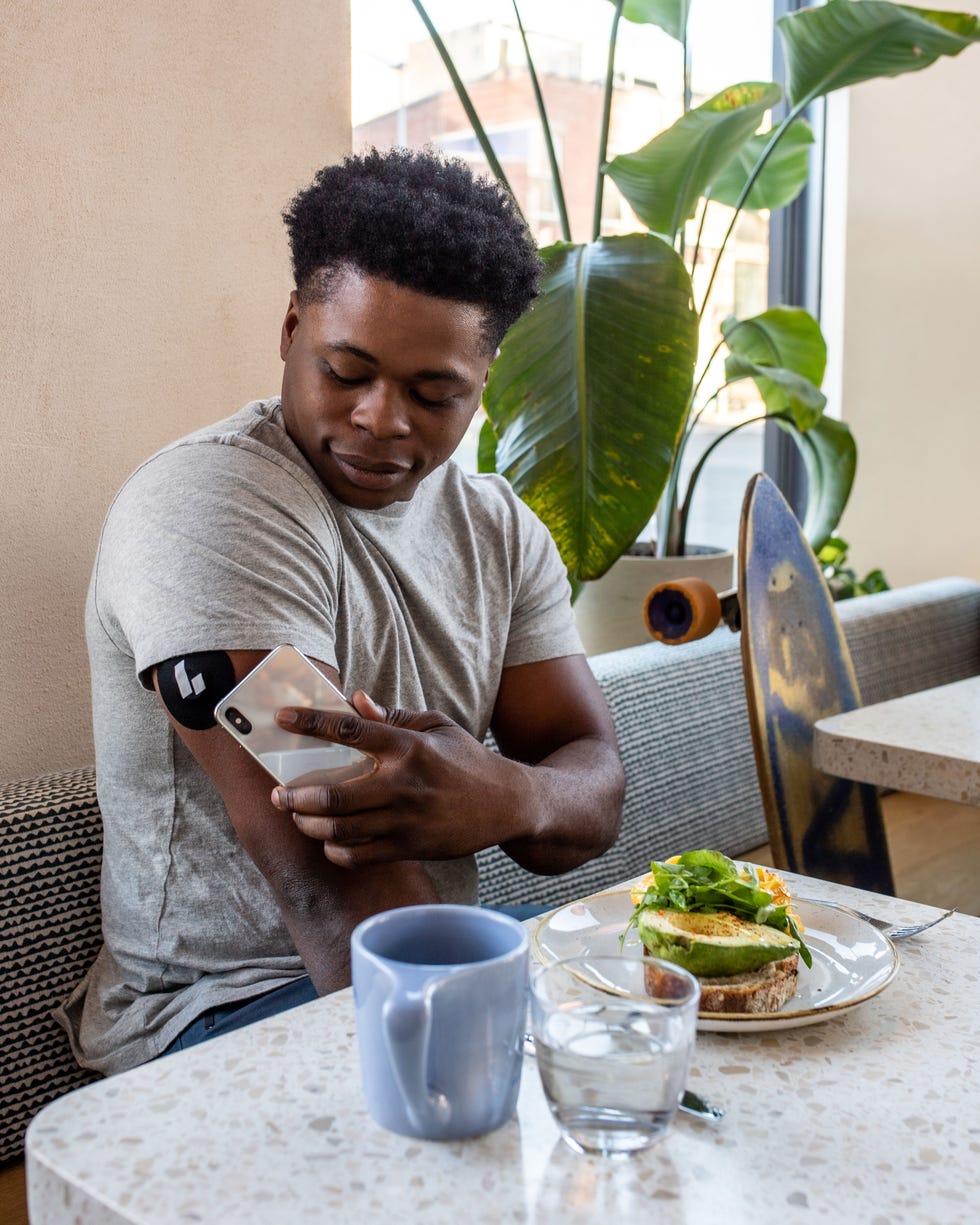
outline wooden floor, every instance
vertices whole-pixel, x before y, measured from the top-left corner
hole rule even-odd
[[[964,913],[980,917],[980,810],[974,807],[898,793],[881,800],[898,896],[946,908],[954,906]],[[0,1171],[0,1222],[4,1225],[28,1225],[23,1163]],[[744,858],[764,863],[772,862],[766,845],[746,854]]]
[[[23,1163],[0,1170],[0,1221],[5,1225],[27,1225],[28,1219],[26,1205],[26,1194]]]
[[[882,803],[898,896],[944,908],[955,907],[962,913],[980,917],[980,810],[973,806],[925,798],[905,793],[896,793],[883,798]]]

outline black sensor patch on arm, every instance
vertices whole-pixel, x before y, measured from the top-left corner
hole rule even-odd
[[[236,683],[234,668],[228,654],[223,651],[209,651],[189,654],[168,659],[157,666],[156,674],[159,693],[168,711],[180,725],[192,730],[206,730],[217,725],[213,713],[215,705],[229,693]]]

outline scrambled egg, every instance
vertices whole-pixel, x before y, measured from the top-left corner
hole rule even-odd
[[[771,895],[775,904],[789,906],[788,912],[802,933],[804,927],[799,916],[791,906],[792,898],[788,888],[778,873],[772,869],[761,865],[750,865],[737,860],[739,869],[739,875],[748,882],[753,883],[753,874],[759,887]],[[647,889],[653,881],[652,874],[649,874],[631,888],[631,899],[634,905],[639,905]],[[676,863],[680,856],[674,856],[665,862]]]

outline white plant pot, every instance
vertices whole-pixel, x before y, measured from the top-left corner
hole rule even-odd
[[[649,555],[624,555],[599,579],[586,584],[574,606],[577,625],[587,656],[651,642],[644,620],[645,599],[652,588],[663,582],[688,577],[697,577],[705,580],[719,592],[730,590],[733,585],[734,552],[693,545],[688,548],[695,551],[681,557],[657,557]]]

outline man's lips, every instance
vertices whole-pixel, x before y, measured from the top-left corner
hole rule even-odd
[[[396,484],[410,470],[411,464],[388,461],[378,461],[354,454],[331,451],[332,458],[350,483],[363,489],[382,490]]]

